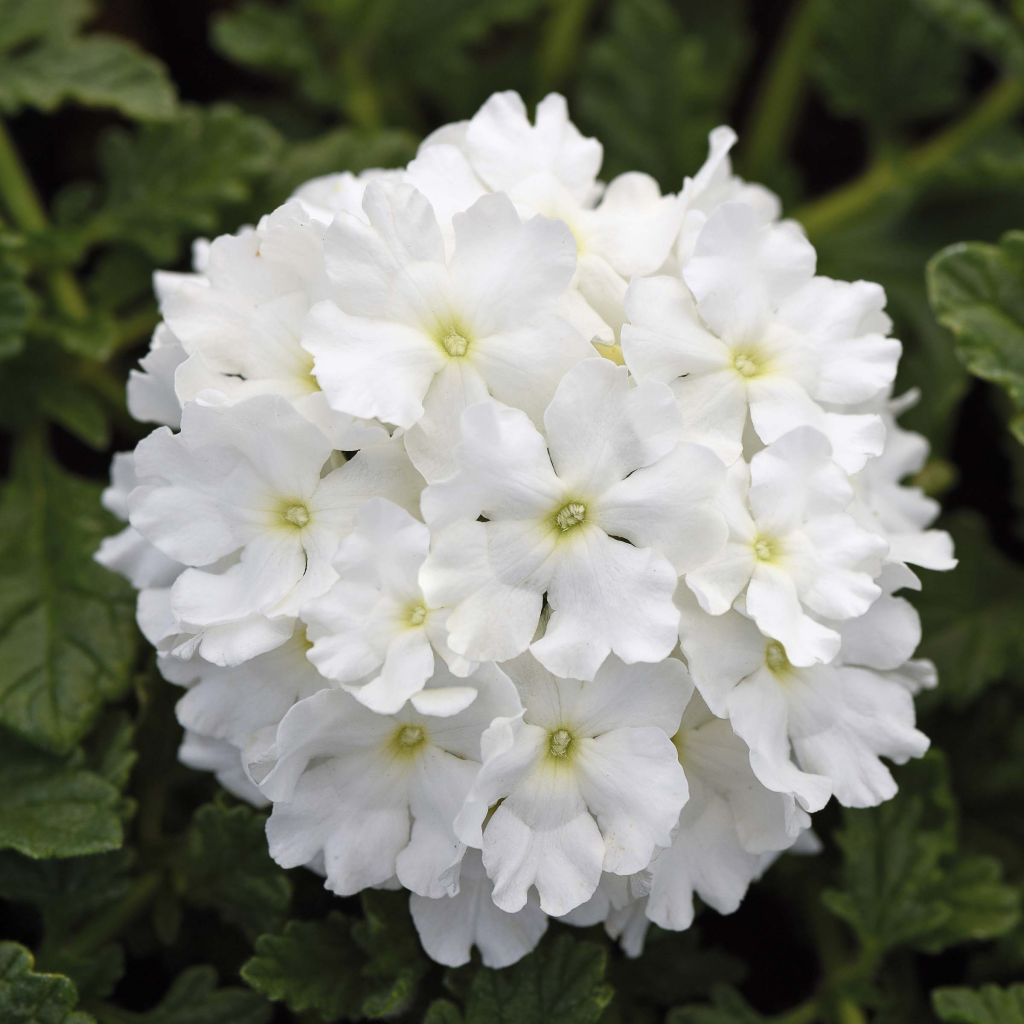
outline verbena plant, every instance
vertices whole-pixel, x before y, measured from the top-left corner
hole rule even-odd
[[[138,2],[95,9],[85,0],[0,0],[0,413],[7,469],[0,515],[0,893],[0,1020],[46,1024],[379,1020],[453,1022],[837,1022],[1008,1024],[1024,1020],[1024,940],[1019,897],[1024,878],[1024,733],[1019,662],[1024,654],[1024,452],[1024,236],[1012,230],[1024,223],[1024,6],[979,0],[798,0],[794,4],[649,0],[255,1],[187,11]],[[737,170],[776,189],[817,248],[821,273],[882,282],[904,351],[899,384],[926,396],[905,418],[931,442],[932,457],[912,482],[943,501],[961,565],[953,574],[929,577],[917,603],[941,685],[918,703],[934,751],[895,773],[900,794],[874,810],[827,810],[813,819],[822,853],[778,862],[731,917],[704,910],[686,933],[651,932],[642,958],[626,960],[600,930],[552,925],[538,950],[508,969],[439,968],[422,953],[402,893],[374,892],[341,903],[305,871],[281,871],[267,855],[263,815],[178,763],[173,689],[160,679],[136,632],[132,589],[92,560],[101,539],[118,527],[98,503],[109,456],[142,436],[124,408],[124,381],[158,320],[150,286],[153,269],[189,266],[191,240],[233,230],[283,201],[300,182],[324,173],[406,163],[419,138],[441,123],[469,117],[492,91],[516,88],[532,103],[553,89],[568,95],[576,122],[605,143],[604,177],[639,168],[671,192],[703,162],[709,129],[728,122],[740,129]]]

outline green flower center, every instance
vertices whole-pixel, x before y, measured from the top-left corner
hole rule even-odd
[[[286,522],[297,528],[303,528],[309,523],[311,518],[309,510],[304,504],[297,503],[287,507],[283,513],[283,517]]]
[[[410,756],[423,746],[426,741],[426,733],[424,728],[418,725],[408,724],[403,726],[395,733],[392,741],[395,751],[402,756]]]
[[[428,610],[424,604],[420,603],[412,605],[407,613],[406,620],[408,625],[412,627],[418,627],[423,625],[427,618],[428,614]]]
[[[554,521],[559,530],[565,533],[585,522],[587,509],[584,503],[577,501],[571,501],[562,506],[555,514]]]
[[[762,562],[768,562],[773,560],[778,554],[778,545],[770,538],[758,536],[753,543],[753,550],[756,558]]]
[[[559,759],[565,759],[568,755],[573,742],[573,736],[568,730],[563,727],[551,732],[549,739],[549,753],[551,757]]]
[[[768,642],[765,649],[765,662],[769,670],[775,675],[779,675],[789,671],[791,665],[782,644],[777,641],[773,640]]]
[[[456,330],[450,330],[442,336],[440,343],[445,352],[450,356],[454,358],[460,358],[465,356],[469,347],[469,341],[465,336]]]

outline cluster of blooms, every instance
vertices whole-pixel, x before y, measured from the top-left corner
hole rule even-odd
[[[106,505],[129,524],[97,556],[139,588],[138,619],[167,679],[187,689],[178,706],[185,763],[211,770],[239,797],[273,805],[267,829],[271,854],[284,867],[308,865],[342,896],[370,887],[404,887],[426,951],[444,964],[464,964],[475,945],[488,966],[509,965],[536,945],[550,918],[604,926],[635,954],[650,923],[681,930],[693,921],[695,896],[724,914],[736,910],[749,884],[784,850],[813,847],[809,817],[833,796],[845,806],[873,806],[896,791],[883,757],[898,763],[923,753],[928,741],[914,726],[913,693],[936,682],[931,664],[913,659],[921,624],[899,589],[920,585],[910,566],[953,567],[949,536],[928,528],[938,508],[903,479],[924,462],[926,442],[897,426],[892,388],[899,355],[878,285],[815,276],[815,251],[770,193],[732,174],[730,129],[712,132],[708,161],[671,196],[640,172],[600,183],[601,146],[572,125],[561,96],[546,97],[532,121],[516,93],[495,94],[471,120],[437,130],[405,169],[317,178],[254,227],[196,246],[194,272],[157,275],[163,321],[128,389],[133,416],[160,425],[130,453],[116,456]]]

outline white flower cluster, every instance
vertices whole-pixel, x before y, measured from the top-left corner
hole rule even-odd
[[[692,923],[695,894],[723,914],[736,910],[750,882],[783,850],[812,846],[809,817],[833,796],[847,807],[878,804],[896,791],[883,757],[898,763],[923,754],[928,739],[914,728],[913,693],[936,682],[931,664],[913,659],[921,624],[899,589],[920,585],[910,566],[953,567],[949,536],[929,528],[937,506],[902,480],[924,462],[926,442],[896,426],[892,388],[899,355],[878,285],[816,277],[814,249],[769,193],[732,175],[729,128],[713,131],[707,163],[672,196],[638,172],[600,183],[601,146],[570,123],[563,98],[548,95],[532,120],[517,94],[495,94],[471,120],[437,130],[404,170],[332,175],[309,183],[256,226],[197,247],[194,273],[157,275],[163,321],[128,389],[132,414],[160,427],[115,463],[106,505],[129,524],[97,556],[139,587],[138,619],[166,677],[188,689],[178,705],[185,763],[215,771],[225,786],[252,803],[271,803],[269,850],[282,866],[308,865],[342,896],[370,887],[405,887],[425,949],[442,964],[464,964],[475,945],[488,966],[510,965],[536,945],[550,917],[604,926],[635,954],[649,923],[680,930]]]

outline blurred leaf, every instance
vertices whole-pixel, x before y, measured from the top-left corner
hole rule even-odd
[[[948,1024],[1024,1024],[1024,983],[1004,988],[989,984],[978,989],[958,988],[942,988],[933,992],[933,1006],[940,1020]]]
[[[124,959],[121,947],[117,942],[109,942],[83,953],[69,947],[67,940],[98,913],[124,896],[129,887],[134,857],[129,851],[122,849],[111,853],[54,860],[34,860],[12,852],[0,853],[0,899],[34,906],[41,916],[44,939],[38,954],[40,965],[47,969],[70,977],[83,997],[106,997],[124,972]]]
[[[958,45],[910,2],[893,3],[889,0],[860,0],[855,4],[840,0],[828,0],[820,29],[820,40],[813,72],[825,99],[838,115],[863,119],[873,129],[885,135],[904,123],[945,113],[957,104],[963,94],[967,59]],[[926,75],[920,74],[923,67],[929,69]]]
[[[984,522],[974,513],[957,513],[942,524],[953,533],[959,565],[952,574],[929,574],[922,591],[913,600],[922,617],[923,642],[920,654],[935,661],[939,671],[940,685],[936,698],[962,708],[1024,659],[1024,631],[1019,627],[1024,619],[1024,572],[991,544]]]
[[[271,208],[281,203],[300,185],[313,178],[341,171],[358,172],[368,168],[390,168],[404,165],[415,154],[416,139],[408,133],[396,130],[369,132],[346,128],[340,128],[308,141],[288,143],[269,175],[265,189],[267,194],[262,204],[266,208]]]
[[[497,29],[522,22],[540,9],[544,0],[435,0],[427,5],[416,0],[382,0],[374,4],[331,4],[316,0],[303,0],[284,6],[253,0],[215,18],[212,35],[214,44],[225,56],[244,66],[292,83],[301,99],[328,113],[343,111],[358,125],[388,124],[390,114],[411,112],[426,97],[448,110],[467,115],[495,88],[510,86],[508,80],[490,82],[483,62],[473,60],[473,50],[484,43],[501,44]],[[489,50],[488,65],[496,58]]]
[[[86,106],[112,108],[126,116],[142,120],[164,119],[173,115],[176,107],[176,93],[163,65],[128,41],[108,36],[92,35],[87,37],[58,39],[27,51],[0,57],[0,109],[10,114],[26,106],[49,112],[69,101]]]
[[[1019,893],[1003,882],[1001,868],[989,858],[958,854],[955,813],[944,761],[933,753],[923,760],[904,768],[900,774],[901,788],[897,797],[871,810],[843,810],[843,825],[837,837],[842,854],[841,889],[828,890],[822,895],[826,906],[853,928],[862,947],[878,954],[904,945],[933,952],[967,941],[994,938],[1010,930],[1019,918]]]
[[[15,355],[22,349],[24,341],[24,332],[28,324],[34,305],[33,296],[25,284],[22,276],[7,262],[0,260],[0,361]]]
[[[115,241],[139,246],[156,262],[174,262],[185,238],[219,230],[226,209],[242,204],[252,196],[255,182],[276,163],[281,143],[272,127],[225,104],[204,108],[189,108],[171,122],[141,126],[134,131],[113,130],[101,140],[99,159],[103,187],[98,209],[81,222],[60,224],[68,246],[81,252],[100,243]],[[75,199],[76,218],[81,218],[81,197]]]
[[[134,601],[130,586],[92,561],[101,539],[116,528],[113,519],[99,507],[99,486],[67,473],[49,459],[41,442],[27,442],[16,451],[12,478],[4,486],[0,512],[0,723],[38,746],[59,753],[68,753],[93,724],[104,702],[122,695],[128,686],[135,648]]]
[[[715,990],[711,1005],[682,1007],[671,1010],[666,1019],[666,1024],[767,1024],[768,1019],[755,1012],[736,990],[724,987]]]
[[[1011,430],[1024,445],[1024,232],[1009,232],[997,246],[981,243],[959,243],[940,252],[928,265],[929,296],[937,317],[953,334],[957,353],[970,372],[981,378],[1001,385],[1008,392],[1018,412],[1011,422]]]
[[[685,174],[693,174],[707,155],[707,132],[727,119],[727,105],[748,46],[740,6],[729,0],[710,5],[689,5],[685,15],[666,0],[616,0],[611,9],[608,32],[590,45],[581,74],[576,108],[581,123],[603,141],[606,151],[604,177],[609,178],[632,168],[654,175],[666,189],[678,190]]]
[[[578,941],[563,933],[543,942],[538,949],[511,967],[498,971],[482,968],[474,974],[466,999],[464,1015],[465,1024],[531,1024],[543,1021],[558,1021],[562,1024],[596,1024],[615,994],[605,980],[607,954],[605,949],[595,943]]]
[[[152,1009],[142,1013],[117,1010],[118,1024],[131,1022],[139,1024],[264,1024],[271,1018],[272,1008],[256,994],[248,990],[234,987],[217,988],[217,971],[209,965],[189,967],[176,979],[160,1003]]]
[[[955,39],[990,56],[997,63],[1018,71],[1024,70],[1024,32],[1008,17],[994,7],[990,0],[914,0],[918,7],[932,16],[933,20]]]
[[[199,807],[188,830],[184,856],[176,868],[182,893],[190,903],[215,910],[226,922],[236,926],[253,940],[262,933],[278,930],[284,923],[291,897],[291,886],[287,876],[271,859],[267,851],[265,832],[265,816],[249,807],[214,803]]]
[[[73,34],[92,13],[91,0],[35,0],[27,3],[23,0],[0,0],[0,53],[41,38],[58,38]]]
[[[13,849],[30,857],[71,857],[113,850],[121,845],[120,794],[108,781],[82,767],[81,755],[61,760],[9,737],[4,737],[0,752],[0,776],[5,781],[0,796],[0,849]]]
[[[27,949],[13,942],[0,942],[0,1018],[6,1024],[95,1024],[89,1015],[74,1010],[78,1000],[75,988],[70,980],[59,975],[35,973],[32,956]]]

